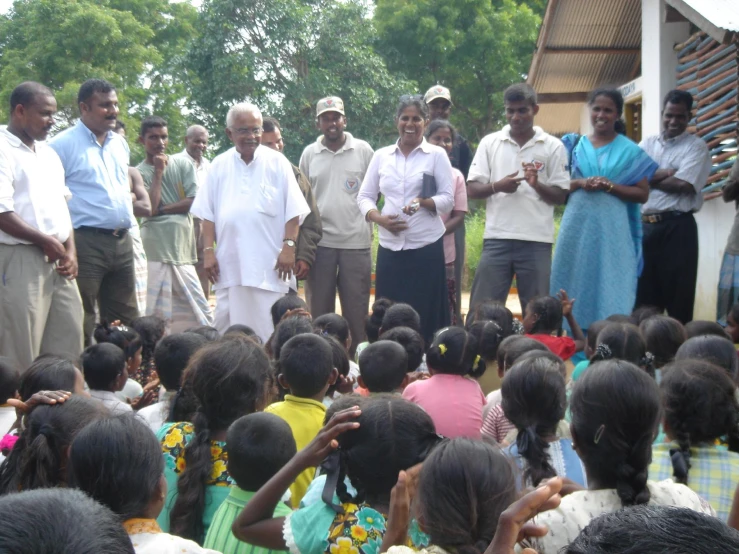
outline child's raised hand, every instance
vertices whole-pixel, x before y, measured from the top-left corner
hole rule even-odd
[[[534,490],[525,495],[506,509],[500,516],[493,541],[484,554],[513,554],[516,543],[530,537],[542,537],[548,532],[548,528],[528,521],[540,512],[556,508],[561,500],[559,493],[563,484],[561,478],[556,477],[547,481]],[[526,547],[523,551],[524,554],[536,554],[535,550]]]
[[[410,510],[410,504],[415,492],[415,481],[417,481],[417,470],[412,477],[411,472],[422,466],[420,464],[406,471],[400,471],[396,485],[391,490],[390,504],[386,530],[381,547],[380,552],[387,552],[389,548],[393,546],[404,545],[406,540],[411,519]]]
[[[300,464],[305,466],[306,468],[318,466],[328,455],[338,447],[338,442],[336,439],[339,435],[349,430],[355,429],[360,426],[359,422],[353,420],[357,418],[361,413],[360,408],[356,406],[351,408],[337,412],[321,430],[315,438],[302,450],[297,455],[300,459]]]
[[[356,381],[354,377],[348,375],[346,376],[339,375],[336,382],[336,389],[339,393],[344,394],[349,394],[353,392]]]
[[[575,300],[575,299],[570,300],[565,290],[561,289],[556,297],[561,301],[562,308],[562,312],[564,318],[572,314],[572,310]]]

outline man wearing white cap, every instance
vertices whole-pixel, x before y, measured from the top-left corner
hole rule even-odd
[[[325,97],[317,103],[317,127],[323,133],[315,142],[305,148],[300,160],[300,169],[309,180],[314,191],[322,223],[323,235],[317,249],[315,261],[306,279],[306,296],[309,309],[313,317],[334,312],[337,287],[343,316],[347,319],[354,344],[350,352],[365,338],[364,326],[369,304],[371,277],[371,227],[359,211],[356,198],[365,174],[373,155],[373,150],[367,142],[355,138],[345,130],[346,120],[343,101],[337,97]]]
[[[423,99],[429,107],[430,120],[449,120],[452,105],[451,96],[449,89],[438,84],[428,89]],[[457,130],[450,156],[451,165],[460,171],[466,180],[473,157],[473,153],[466,139]],[[454,264],[455,282],[461,284],[464,264],[465,250],[465,227],[464,222],[454,231],[454,242],[456,253]],[[456,286],[456,307],[461,307],[461,286]],[[461,314],[457,313],[457,320],[462,321]]]

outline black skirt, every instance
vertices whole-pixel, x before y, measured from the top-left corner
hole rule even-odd
[[[419,314],[421,322],[421,333],[427,345],[431,344],[435,331],[450,325],[443,243],[443,237],[423,248],[395,251],[379,246],[376,265],[376,298],[384,297],[394,301],[410,304]]]

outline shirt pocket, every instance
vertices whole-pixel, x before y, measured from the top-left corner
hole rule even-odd
[[[263,182],[258,188],[258,195],[255,203],[257,211],[270,217],[276,217],[279,199],[279,192],[277,188],[269,184]]]
[[[343,188],[346,193],[351,195],[356,196],[361,187],[362,183],[362,171],[345,171],[345,178],[343,184]]]

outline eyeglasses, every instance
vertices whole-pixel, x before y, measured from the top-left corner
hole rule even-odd
[[[253,128],[231,128],[234,133],[238,136],[245,136],[249,135],[258,136],[262,135],[263,131],[263,127],[257,127]]]
[[[403,103],[411,101],[419,101],[423,100],[423,96],[420,94],[404,94],[399,97],[399,102]]]

